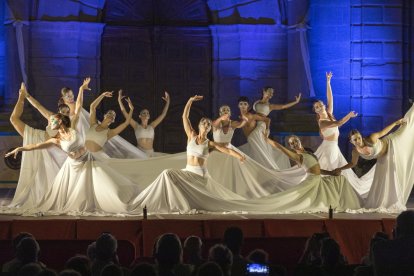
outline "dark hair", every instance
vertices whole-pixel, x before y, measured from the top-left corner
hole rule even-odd
[[[216,263],[220,266],[222,270],[224,275],[230,275],[231,267],[233,263],[233,256],[232,252],[229,248],[222,244],[217,244],[210,248],[208,260],[210,261],[214,261]]]
[[[250,252],[247,258],[249,262],[256,263],[266,264],[268,263],[268,259],[269,257],[267,252],[262,249],[254,249],[254,250]]]
[[[65,108],[70,109],[70,108],[67,104],[63,103],[59,103],[61,104],[58,104],[58,112],[60,113],[63,108]]]
[[[16,255],[17,259],[18,259],[24,264],[32,262],[37,262],[40,249],[39,245],[36,240],[32,237],[26,237],[21,240],[17,246]]]
[[[359,130],[355,129],[353,129],[349,132],[348,137],[349,141],[350,140],[352,136],[356,134],[360,134]]]
[[[60,113],[59,113],[52,115],[55,117],[59,120],[61,120],[63,125],[67,128],[71,127],[71,122],[69,117]]]
[[[226,229],[224,234],[223,241],[226,246],[234,253],[238,254],[240,251],[243,241],[244,237],[242,229],[236,226],[231,226]]]
[[[159,238],[156,244],[156,250],[155,254],[158,264],[166,268],[173,268],[177,264],[181,263],[182,259],[182,247],[181,242],[177,235],[172,233],[166,233]]]
[[[101,272],[100,276],[118,276],[116,275],[122,276],[123,274],[123,272],[120,267],[114,264],[109,264],[105,266]]]
[[[17,234],[14,238],[12,242],[13,247],[16,251],[18,245],[22,239],[29,237],[34,238],[32,234],[27,232],[21,232]]]
[[[213,275],[218,276],[222,276],[223,274],[223,272],[221,268],[217,263],[213,262],[207,262],[205,263],[199,267],[197,274],[197,276],[209,276]]]
[[[396,234],[396,237],[413,236],[414,236],[414,211],[410,210],[406,210],[399,214],[396,220],[396,226],[395,230]]]
[[[238,103],[242,102],[246,102],[250,104],[249,99],[249,98],[245,96],[241,96],[240,98],[239,96]]]
[[[104,261],[109,261],[113,259],[115,257],[117,249],[117,241],[115,237],[109,233],[103,233],[96,241],[96,259]]]
[[[83,275],[88,275],[91,273],[90,268],[91,263],[87,256],[81,255],[77,255],[73,257],[72,257],[68,260],[67,261],[65,265],[65,269],[72,269],[78,272]]]
[[[140,263],[134,267],[130,273],[130,276],[156,276],[157,274],[155,269],[153,265],[146,263]]]
[[[262,88],[262,95],[263,97],[263,93],[270,89],[272,89],[274,88],[270,86],[266,86]]]
[[[319,102],[323,104],[324,103],[320,100],[316,101],[315,101],[312,106],[312,109],[316,114],[317,121],[319,121],[320,117],[319,114],[316,113],[314,105]],[[333,114],[327,111],[326,110],[328,117],[328,118],[330,121],[334,121],[336,120]]]

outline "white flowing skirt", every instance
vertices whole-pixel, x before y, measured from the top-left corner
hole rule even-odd
[[[187,169],[185,170],[168,169],[164,171],[153,183],[138,196],[135,202],[144,209],[144,205],[150,213],[194,213],[198,211],[219,212],[277,213],[295,213],[318,212],[328,212],[330,206],[338,211],[343,211],[360,209],[360,199],[344,176],[334,177],[322,177],[315,175],[310,175],[299,185],[286,191],[258,199],[244,199],[239,195],[234,193],[211,180],[208,174],[204,176]]]
[[[318,158],[321,169],[328,170],[333,170],[340,167],[344,166],[348,163],[342,154],[339,147],[337,141],[331,141],[323,140],[323,141],[316,151],[315,154]],[[355,190],[362,198],[366,198],[371,187],[375,172],[375,166],[373,166],[367,173],[360,178],[356,175],[352,169],[343,170],[342,173],[348,180]]]
[[[46,215],[80,215],[84,216],[91,215],[126,215],[142,212],[137,211],[133,201],[141,190],[131,181],[121,175],[103,162],[95,160],[90,153],[85,153],[83,156],[76,160],[68,158],[59,171],[50,188],[39,202],[32,208],[20,208],[20,214],[27,215],[35,215],[39,214]]]
[[[376,168],[373,183],[365,204],[365,208],[379,212],[391,212],[396,213],[406,209],[406,205],[414,183],[414,104],[405,115],[406,124],[393,133],[385,137],[388,142],[388,150],[385,155],[377,159]]]
[[[244,145],[240,146],[239,149],[256,161],[265,167],[269,169],[274,169],[279,170],[286,169],[291,167],[288,157],[279,150],[274,148],[269,144],[268,144],[264,138],[264,134],[266,126],[264,122],[258,122],[255,128],[250,134],[247,138],[248,142]]]

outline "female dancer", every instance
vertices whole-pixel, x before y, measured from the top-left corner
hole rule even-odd
[[[61,114],[57,114],[50,116],[51,128],[59,131],[55,138],[51,138],[44,142],[19,147],[5,155],[6,157],[12,155],[16,156],[19,151],[30,151],[50,147],[54,145],[59,146],[69,157],[63,165],[46,194],[35,206],[21,206],[20,212],[24,214],[33,214],[40,213],[48,214],[91,215],[127,213],[133,212],[134,206],[131,201],[138,194],[139,190],[137,186],[129,180],[116,172],[110,167],[99,161],[95,161],[92,155],[87,151],[81,138],[75,129],[80,115],[75,115],[72,121],[67,117]],[[75,114],[79,114],[76,110]]]
[[[354,146],[352,153],[352,161],[346,165],[337,169],[338,172],[355,166],[359,156],[365,159],[377,159],[375,174],[372,185],[365,204],[365,208],[383,212],[399,212],[406,209],[405,205],[408,199],[414,183],[414,145],[413,141],[414,131],[414,106],[411,106],[404,118],[396,121],[380,131],[363,138],[358,130],[354,130],[350,132],[349,137],[350,141]],[[390,134],[387,134],[396,126],[400,126],[398,130]]]
[[[139,117],[141,121],[141,125],[133,119],[131,119],[130,124],[134,129],[135,134],[137,141],[137,147],[146,153],[148,157],[154,157],[153,141],[154,143],[154,131],[157,126],[162,122],[166,115],[169,107],[170,101],[169,93],[165,92],[165,96],[161,98],[166,102],[163,109],[162,113],[153,121],[149,125],[150,114],[148,110],[144,109],[140,111]],[[127,113],[122,102],[122,90],[120,90],[118,96],[118,102],[125,117],[127,117]]]
[[[246,198],[258,198],[286,190],[300,183],[306,177],[306,172],[300,168],[292,168],[281,171],[268,169],[246,155],[246,159],[242,164],[230,156],[226,156],[216,151],[210,154],[208,165],[209,172],[212,178],[221,183],[230,190]],[[226,147],[242,153],[242,152],[232,145],[231,142],[235,128],[244,126],[248,120],[245,116],[242,117],[243,121],[230,121],[231,111],[229,106],[224,105],[219,108],[220,117],[213,122],[213,134],[214,142]]]
[[[226,189],[219,184],[214,182],[208,174],[206,165],[210,150],[215,149],[235,157],[241,161],[245,161],[245,156],[235,151],[208,140],[207,135],[211,130],[211,120],[205,117],[201,119],[198,125],[198,133],[192,128],[189,117],[191,107],[193,102],[202,100],[203,96],[195,95],[189,99],[184,109],[182,117],[185,131],[188,139],[187,144],[187,164],[185,170],[170,169],[164,170],[150,186],[140,193],[136,200],[142,207],[147,206],[148,210],[154,212],[167,213],[176,211],[185,212],[191,211],[191,209],[204,209],[208,201],[203,202],[202,197],[209,198],[211,194],[220,199],[242,199],[244,198]],[[187,197],[188,193],[193,193],[197,198]],[[168,194],[168,198],[164,195]]]
[[[103,151],[103,147],[108,140],[117,135],[125,129],[130,123],[130,122],[134,108],[129,98],[126,99],[128,103],[130,111],[127,115],[125,122],[119,125],[115,129],[110,129],[109,126],[111,124],[115,121],[116,114],[114,110],[109,110],[105,113],[104,118],[99,124],[96,117],[96,108],[105,97],[112,97],[112,92],[104,92],[93,101],[90,106],[90,118],[89,116],[90,128],[86,133],[85,142],[85,146],[88,151],[92,153],[101,152]]]
[[[317,116],[318,124],[323,141],[314,154],[318,157],[320,165],[323,169],[330,170],[346,165],[347,163],[338,146],[339,127],[358,115],[353,111],[349,112],[346,116],[337,121],[333,115],[333,97],[331,85],[332,72],[326,73],[327,101],[327,105],[326,107],[322,101],[318,101],[313,104],[313,109]],[[365,198],[367,196],[372,183],[375,168],[373,168],[366,174],[360,178],[354,173],[352,169],[343,170],[342,173],[356,190],[358,194]]]
[[[251,132],[248,137],[248,145],[240,147],[244,152],[264,166],[271,169],[285,169],[290,168],[290,164],[289,159],[278,150],[274,150],[264,141],[262,133],[265,131],[265,123],[258,121],[254,131]],[[273,97],[274,90],[270,87],[265,87],[262,91],[262,98],[253,104],[253,110],[260,116],[267,117],[272,110],[281,110],[289,108],[297,104],[301,98],[301,94],[295,97],[295,101],[285,104],[270,104],[269,100]]]

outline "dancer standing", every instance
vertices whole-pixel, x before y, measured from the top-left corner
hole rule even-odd
[[[414,133],[414,104],[404,116],[404,118],[396,121],[380,131],[363,138],[358,130],[352,130],[349,135],[350,142],[353,144],[352,159],[348,164],[337,169],[338,172],[355,166],[359,156],[368,160],[376,158],[377,160],[375,173],[372,185],[365,203],[365,208],[382,212],[399,212],[406,209],[405,205],[407,202],[414,183],[414,145],[413,141]],[[395,126],[400,126],[398,130],[390,134],[389,133]]]
[[[323,141],[314,154],[318,157],[322,169],[331,170],[344,166],[348,163],[342,154],[338,146],[339,128],[351,119],[356,117],[358,114],[353,111],[350,112],[340,120],[336,120],[333,114],[333,97],[331,85],[332,72],[328,72],[326,75],[326,83],[327,105],[326,107],[322,101],[316,101],[313,105],[313,109],[317,116],[318,124]],[[371,186],[375,170],[374,166],[370,171],[360,178],[350,169],[343,170],[342,173],[356,190],[358,194],[365,198],[368,194],[369,190]]]
[[[165,94],[162,98],[165,102],[165,104],[162,112],[156,119],[149,123],[150,115],[149,111],[146,109],[141,110],[139,116],[141,123],[139,123],[133,119],[131,119],[130,124],[134,129],[135,134],[137,141],[137,147],[146,153],[149,158],[155,156],[153,146],[155,132],[154,131],[157,126],[163,121],[167,113],[170,103],[170,96],[166,91]],[[118,94],[118,102],[125,117],[127,116],[127,113],[122,102],[122,90],[120,90]]]

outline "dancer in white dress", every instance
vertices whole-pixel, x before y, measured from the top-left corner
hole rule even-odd
[[[67,153],[68,157],[47,191],[42,199],[36,202],[35,206],[28,206],[24,204],[17,209],[17,213],[25,215],[32,215],[40,213],[47,215],[58,215],[62,214],[75,215],[106,215],[129,214],[134,213],[134,207],[133,200],[139,192],[138,187],[128,179],[119,174],[103,162],[95,161],[92,155],[86,150],[82,139],[77,133],[75,129],[78,119],[76,115],[72,121],[68,117],[61,114],[55,114],[50,117],[51,127],[54,130],[58,130],[58,134],[53,138],[41,143],[28,145],[18,148],[6,154],[6,157],[12,155],[16,156],[19,151],[30,151],[50,147],[55,145],[60,147]]]
[[[323,141],[314,154],[318,157],[321,168],[328,170],[332,170],[344,166],[348,163],[342,154],[338,145],[339,127],[346,123],[352,118],[356,117],[358,115],[353,111],[349,112],[346,116],[337,121],[333,115],[333,97],[331,85],[332,72],[326,73],[327,103],[326,107],[322,101],[316,101],[313,105],[313,109],[317,116],[318,124]],[[350,169],[342,170],[341,174],[345,176],[357,192],[360,195],[364,198],[367,196],[370,189],[375,171],[375,167],[372,167],[365,175],[360,178]]]
[[[248,156],[246,156],[246,160],[242,164],[233,157],[214,151],[209,155],[208,169],[212,178],[221,183],[230,190],[246,198],[258,198],[286,190],[295,186],[302,182],[306,176],[306,171],[301,168],[292,168],[281,171],[269,169],[260,164]],[[231,114],[230,106],[224,105],[219,108],[220,117],[213,122],[213,137],[215,142],[221,145],[242,153],[235,147],[231,143],[235,128],[243,127],[248,121],[247,117],[242,117],[243,121],[234,121],[230,120]]]
[[[249,113],[249,99],[246,97],[240,97],[238,101],[239,105],[240,113],[248,118],[249,122],[243,127],[243,134],[247,137],[248,143],[238,148],[244,152],[249,156],[264,166],[270,169],[274,169],[278,170],[290,168],[290,162],[288,158],[277,149],[272,149],[269,144],[267,144],[263,136],[263,132],[269,133],[268,131],[270,123],[270,119],[266,116],[273,110],[278,110],[287,108],[296,104],[300,99],[300,94],[297,98],[296,101],[285,105],[278,105],[270,104],[269,101],[273,94],[273,89],[270,88],[263,92],[263,99],[254,103],[256,114]]]
[[[126,113],[126,120],[115,128],[110,130],[109,126],[115,121],[116,115],[115,111],[109,110],[105,113],[103,121],[99,123],[96,117],[96,109],[105,97],[109,98],[112,97],[113,92],[104,92],[93,101],[90,106],[90,115],[89,119],[90,127],[85,136],[85,146],[88,151],[97,155],[98,152],[104,155],[103,148],[107,141],[121,133],[130,123],[130,122],[134,108],[129,98],[126,99],[128,103],[129,109],[129,113]]]
[[[145,109],[141,110],[139,116],[141,123],[139,123],[133,119],[131,119],[130,124],[134,129],[135,134],[137,141],[137,147],[146,153],[148,157],[153,157],[159,155],[154,152],[153,145],[155,132],[155,128],[163,121],[167,113],[170,103],[170,98],[169,94],[165,91],[165,96],[161,98],[165,101],[165,104],[162,112],[156,119],[149,123],[150,117],[149,110]],[[122,90],[120,90],[118,94],[118,101],[122,111],[125,117],[127,116],[127,113],[122,102]]]
[[[387,212],[400,212],[406,209],[406,205],[414,183],[414,145],[413,141],[414,133],[414,106],[411,106],[404,118],[396,121],[380,131],[363,138],[358,130],[354,130],[350,132],[349,137],[350,141],[354,146],[352,153],[352,160],[348,164],[337,169],[338,172],[355,166],[359,156],[368,160],[376,158],[377,160],[375,173],[372,185],[365,203],[364,207],[372,211]],[[390,134],[389,133],[395,126],[400,126],[398,130]]]

